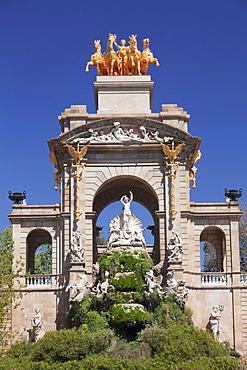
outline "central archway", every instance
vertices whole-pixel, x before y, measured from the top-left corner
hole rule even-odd
[[[114,202],[119,201],[123,194],[128,194],[131,190],[134,196],[134,200],[144,206],[150,213],[154,221],[154,224],[152,228],[152,232],[154,236],[154,243],[153,247],[150,252],[150,254],[156,264],[159,262],[159,226],[156,213],[159,209],[158,198],[151,186],[144,180],[141,180],[135,177],[129,176],[118,176],[104,183],[98,190],[95,196],[93,204],[93,209],[96,213],[96,219],[94,223],[94,264],[97,260],[98,256],[98,249],[96,241],[97,236],[99,231],[96,226],[98,217],[104,208],[110,204]]]

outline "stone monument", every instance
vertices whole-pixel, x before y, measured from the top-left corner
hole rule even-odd
[[[108,34],[106,50],[102,51],[100,39],[94,41],[95,50],[86,66],[87,72],[90,66],[95,67],[98,74],[94,83],[95,113],[88,113],[86,105],[74,105],[64,110],[58,118],[61,130],[56,138],[49,139],[50,158],[54,166],[54,189],[59,190],[61,195],[59,204],[44,205],[14,204],[9,218],[13,224],[14,258],[23,261],[22,291],[25,293],[20,304],[12,314],[12,330],[25,335],[24,328],[30,326],[30,317],[37,306],[42,310],[42,332],[61,329],[67,326],[66,316],[71,300],[78,300],[91,290],[97,274],[97,262],[101,254],[107,250],[111,252],[120,246],[148,252],[155,265],[159,265],[160,276],[157,281],[155,273],[149,272],[146,277],[146,290],[165,292],[163,287],[167,280],[167,291],[175,292],[180,307],[187,305],[192,309],[194,325],[206,330],[208,323],[208,314],[212,309],[212,301],[224,302],[225,310],[221,320],[220,338],[241,352],[247,354],[247,283],[246,274],[240,271],[239,260],[238,222],[241,216],[236,198],[232,197],[221,203],[196,203],[191,201],[190,192],[198,185],[196,181],[197,168],[201,154],[200,147],[201,139],[190,134],[188,127],[190,116],[184,109],[174,104],[163,104],[159,112],[152,112],[152,101],[154,84],[147,72],[159,64],[150,49],[150,39],[144,38],[142,52],[138,47],[138,36],[133,34],[119,42],[116,34]],[[98,243],[98,235],[102,225],[98,225],[99,216],[106,206],[120,199],[123,206],[123,213],[112,217],[108,243],[105,247]],[[52,274],[38,275],[34,273],[35,250],[42,244],[50,244],[52,248]],[[138,220],[131,212],[132,199],[145,206],[154,221],[149,227],[152,231],[154,242],[147,246],[143,236],[142,220]],[[212,243],[216,251],[217,267],[215,272],[202,272],[201,265],[200,242]],[[107,274],[102,276],[96,294],[104,294],[109,290]],[[207,111],[200,112],[210,117],[210,106]]]

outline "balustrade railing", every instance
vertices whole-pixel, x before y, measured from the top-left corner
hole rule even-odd
[[[206,272],[208,273],[201,273],[201,283],[204,284],[226,284],[227,282],[227,274],[223,273],[210,273]]]
[[[240,278],[240,282],[247,283],[247,273],[241,273]]]
[[[34,274],[26,276],[26,285],[29,286],[47,286],[58,285],[59,283],[59,277],[61,277],[61,275],[43,274]]]

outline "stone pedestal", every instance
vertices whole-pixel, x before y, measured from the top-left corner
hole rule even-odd
[[[169,266],[168,271],[172,271],[172,270],[174,271],[174,275],[172,276],[177,280],[175,281],[183,280],[183,274],[184,268],[180,265],[182,264],[176,263],[170,263]]]
[[[78,263],[74,262],[75,263],[71,263],[71,266],[69,270],[69,284],[73,283],[72,284],[77,282],[78,280],[77,274],[86,274],[85,265],[85,263],[83,262]]]
[[[97,76],[96,81],[94,84],[95,98],[96,108],[98,114],[130,114],[151,113],[152,95],[154,83],[151,80],[151,76]]]

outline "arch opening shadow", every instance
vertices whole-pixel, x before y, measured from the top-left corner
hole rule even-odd
[[[27,245],[26,254],[27,252],[26,260],[27,262],[26,271],[31,273],[32,274],[36,273],[35,272],[35,268],[34,264],[35,258],[35,253],[38,248],[43,245],[52,245],[52,239],[50,234],[47,230],[41,229],[35,229],[30,232],[27,237]]]
[[[204,229],[201,234],[200,238],[200,242],[208,243],[205,248],[208,261],[212,260],[211,261],[212,266],[205,266],[205,251],[204,254],[201,247],[201,266],[203,270],[203,262],[204,264],[204,271],[226,272],[226,263],[225,240],[225,235],[223,231],[217,227],[213,226],[209,226]]]

